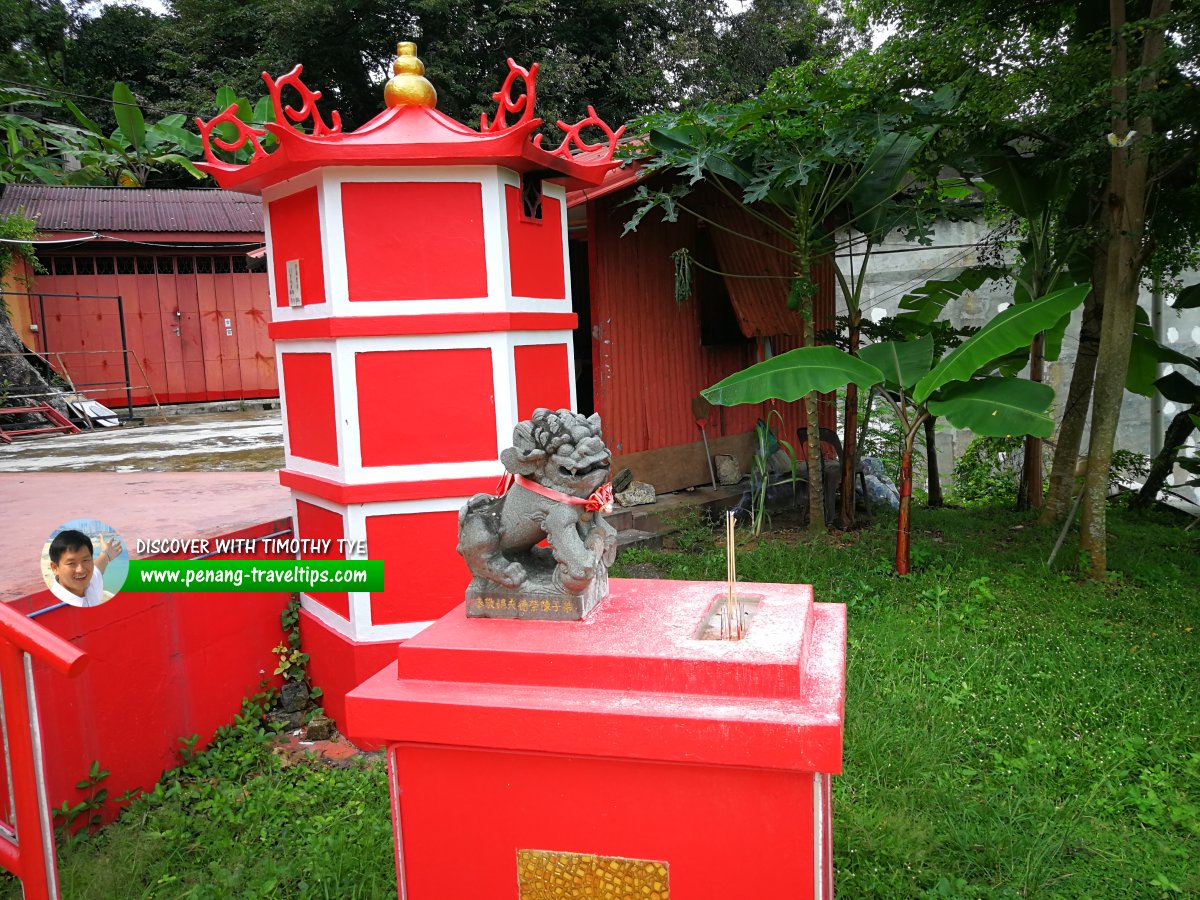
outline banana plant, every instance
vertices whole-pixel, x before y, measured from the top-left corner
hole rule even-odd
[[[65,180],[64,155],[87,145],[87,135],[81,129],[44,119],[44,114],[60,110],[60,102],[46,99],[39,94],[20,88],[9,87],[0,89],[0,168],[0,184],[11,182],[40,182],[48,184],[61,184]]]
[[[1148,397],[1157,392],[1165,399],[1183,408],[1174,415],[1166,430],[1161,451],[1154,460],[1141,489],[1132,504],[1136,507],[1147,507],[1156,499],[1172,469],[1178,465],[1197,476],[1198,460],[1181,456],[1182,451],[1200,421],[1200,357],[1190,357],[1156,342],[1146,312],[1138,306],[1126,384],[1126,390]],[[1182,292],[1174,308],[1188,308],[1189,296],[1200,302],[1200,284]],[[1175,368],[1171,373],[1158,377],[1160,364],[1169,364]]]
[[[856,357],[835,347],[801,347],[745,369],[700,392],[709,402],[720,405],[736,405],[773,399],[789,402],[813,392],[825,393],[853,383],[862,389],[874,388],[893,407],[904,431],[895,568],[903,576],[911,570],[909,541],[913,443],[926,418],[940,415],[956,427],[967,428],[982,436],[1035,435],[1048,438],[1055,424],[1048,412],[1055,396],[1052,388],[1042,383],[994,374],[998,362],[1056,323],[1082,303],[1090,287],[1085,284],[1057,290],[1041,298],[1006,309],[968,339],[935,361],[933,336],[928,335],[905,341],[887,341],[861,347]]]
[[[1022,238],[1017,247],[1018,257],[1009,274],[1014,282],[1013,303],[1022,304],[1089,277],[1091,261],[1083,251],[1087,239],[1084,227],[1089,207],[1086,188],[1070,176],[1070,168],[1060,160],[1042,160],[1019,152],[1006,144],[978,155],[978,165],[990,193],[1021,226]],[[1030,380],[1043,381],[1045,362],[1057,360],[1070,317],[1066,317],[1035,337],[1021,358],[1021,367],[1028,366]],[[1041,508],[1043,499],[1042,442],[1040,437],[1027,435],[1018,504],[1023,508]]]
[[[178,166],[199,180],[207,177],[189,160],[200,153],[200,139],[183,128],[185,118],[182,114],[168,116],[156,123],[148,124],[132,92],[124,83],[118,82],[113,89],[114,113],[119,127],[108,136],[71,101],[63,101],[66,107],[79,123],[86,136],[83,145],[71,151],[81,166],[77,171],[68,176],[68,183],[105,183],[128,187],[143,187],[151,172],[165,166]]]

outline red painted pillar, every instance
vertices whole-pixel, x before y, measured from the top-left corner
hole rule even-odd
[[[280,480],[293,491],[297,539],[328,543],[301,552],[301,557],[384,559],[386,589],[377,593],[335,589],[302,595],[304,641],[328,711],[340,721],[344,693],[393,657],[395,643],[417,633],[461,601],[470,576],[457,553],[457,510],[475,493],[493,491],[502,472],[497,455],[510,442],[513,425],[539,407],[574,407],[571,298],[566,235],[566,188],[598,183],[609,168],[615,140],[584,163],[572,157],[578,126],[556,150],[543,149],[533,113],[536,73],[511,65],[494,120],[475,131],[441,114],[412,45],[401,45],[384,112],[353,133],[342,133],[336,113],[327,124],[297,70],[269,84],[278,122],[303,120],[307,134],[274,123],[257,132],[227,112],[201,127],[210,171],[224,188],[262,194],[269,252],[272,320],[284,415],[286,461]],[[231,122],[253,157],[243,166],[226,162],[213,150],[213,126]],[[299,92],[301,106],[286,109],[279,99],[284,86]],[[269,152],[263,141],[268,131],[278,142]],[[594,116],[584,122],[608,131]]]

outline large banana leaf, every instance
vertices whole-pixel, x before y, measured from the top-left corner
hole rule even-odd
[[[1180,291],[1171,307],[1176,310],[1183,309],[1192,309],[1200,307],[1200,284],[1194,284],[1184,288]]]
[[[861,347],[859,351],[860,359],[879,369],[883,374],[887,387],[908,389],[929,372],[933,364],[934,339],[930,334],[913,340],[882,342]]]
[[[1172,349],[1158,344],[1153,337],[1153,332],[1149,325],[1139,322],[1135,327],[1132,342],[1125,386],[1128,391],[1149,397],[1153,395],[1156,389],[1155,382],[1159,375],[1158,365],[1165,364],[1190,367],[1200,371],[1200,359],[1187,356]]]
[[[999,200],[1027,221],[1042,216],[1048,206],[1072,187],[1065,164],[1050,165],[1022,156],[1010,147],[1005,146],[994,152],[979,154],[979,161],[984,179],[995,187]]]
[[[812,392],[827,393],[852,382],[866,388],[884,381],[884,375],[879,369],[836,348],[825,346],[797,348],[736,373],[701,392],[702,396],[713,404],[728,406],[762,402],[769,399],[793,402]]]
[[[1054,397],[1054,391],[1048,385],[1019,378],[987,377],[948,385],[928,405],[929,413],[943,417],[956,427],[969,429],[979,436],[1003,437],[1028,434],[1048,439],[1053,433],[1054,421],[1047,413]]]
[[[1003,277],[1004,272],[1003,268],[992,266],[977,266],[966,269],[953,279],[931,280],[919,288],[901,298],[898,305],[903,312],[897,316],[911,318],[924,324],[930,324],[939,316],[949,301],[958,297],[968,290],[976,290],[987,280]]]
[[[136,151],[140,151],[145,143],[145,124],[143,115],[132,92],[127,85],[122,82],[118,82],[114,85],[113,94],[113,111],[122,135]]]
[[[854,227],[877,240],[881,240],[891,220],[886,211],[886,201],[895,195],[913,159],[934,135],[937,129],[929,128],[916,133],[906,132],[890,132],[882,135],[863,164],[857,181],[848,196]]]
[[[1166,400],[1188,406],[1200,403],[1200,386],[1190,380],[1179,372],[1173,372],[1158,379],[1153,383]]]
[[[951,382],[968,380],[987,364],[1029,343],[1035,335],[1058,323],[1062,317],[1083,302],[1090,288],[1089,284],[1081,284],[1050,293],[1039,300],[1013,306],[996,316],[977,333],[949,353],[925,376],[918,382],[914,390],[914,401],[922,404],[938,389]]]

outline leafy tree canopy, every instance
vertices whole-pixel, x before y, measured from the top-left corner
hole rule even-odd
[[[645,112],[703,98],[738,99],[759,90],[776,67],[806,60],[838,58],[853,39],[848,21],[819,0],[759,0],[731,8],[721,0],[595,0],[586,4],[544,0],[410,0],[402,5],[378,0],[171,0],[164,15],[133,5],[92,6],[59,0],[0,0],[0,43],[13,51],[0,64],[0,79],[70,91],[85,113],[107,131],[117,126],[108,99],[115,83],[126,82],[151,116],[211,114],[216,93],[222,86],[253,100],[264,93],[260,73],[282,74],[302,62],[306,84],[322,91],[330,108],[338,108],[348,129],[359,126],[382,110],[382,91],[398,40],[416,40],[443,112],[470,124],[495,106],[490,95],[502,84],[510,56],[523,65],[540,62],[539,114],[549,123],[582,119],[590,102],[610,122],[623,122]]]

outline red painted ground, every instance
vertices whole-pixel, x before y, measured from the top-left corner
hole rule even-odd
[[[279,484],[277,472],[183,473],[54,473],[0,474],[0,504],[6,529],[2,554],[6,564],[0,568],[0,602],[9,602],[45,589],[38,566],[42,549],[53,528],[74,518],[97,518],[116,528],[133,557],[136,539],[202,538],[228,534],[253,525],[291,516],[289,492]]]

